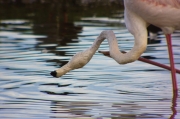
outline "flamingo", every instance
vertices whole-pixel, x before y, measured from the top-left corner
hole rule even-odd
[[[110,51],[101,51],[99,52],[114,59],[117,63],[122,64],[130,63],[135,61],[139,59],[140,60],[141,60],[140,55],[146,50],[147,44],[147,27],[151,24],[160,28],[166,36],[170,62],[170,67],[166,66],[165,67],[171,71],[173,90],[173,92],[178,90],[177,89],[176,72],[179,72],[179,70],[175,69],[174,62],[172,47],[171,38],[171,34],[176,30],[180,30],[180,0],[124,0],[125,11],[124,13],[126,26],[129,31],[134,37],[134,45],[132,49],[128,52],[127,53],[123,52],[121,52],[118,46],[117,40],[114,33],[110,30],[108,31],[102,31],[99,36],[98,36],[94,42],[91,47],[84,51],[75,54],[67,64],[56,70],[51,72],[51,75],[55,77],[59,77],[74,69],[81,68],[89,62],[92,57],[98,49],[102,41],[106,39],[108,40],[109,48]],[[147,61],[145,62],[151,63],[154,61]],[[157,64],[154,65],[158,65],[158,62]]]

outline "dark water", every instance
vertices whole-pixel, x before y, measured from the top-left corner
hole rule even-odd
[[[127,51],[131,49],[134,42],[133,37],[127,30],[124,25],[123,16],[123,9],[113,8],[112,12],[108,9],[96,9],[90,8],[84,9],[76,8],[65,10],[52,5],[46,8],[46,6],[42,7],[32,6],[21,7],[13,6],[7,9],[7,6],[1,7],[0,34],[0,118],[5,119],[36,119],[59,118],[65,119],[68,118],[74,118],[79,119],[83,117],[87,119],[95,118],[100,119],[116,119],[123,118],[131,119],[135,118],[140,119],[148,119],[153,118],[157,119],[180,118],[180,97],[172,96],[172,88],[170,72],[164,69],[137,61],[126,65],[119,65],[113,60],[100,54],[97,52],[89,63],[83,68],[72,71],[60,78],[54,78],[48,73],[63,65],[77,52],[84,50],[90,46],[102,30],[113,30],[116,34],[119,45],[123,50]],[[162,42],[155,44],[149,44],[147,49],[143,56],[148,56],[153,60],[164,64],[169,65],[165,36],[160,31],[157,38]],[[180,68],[180,31],[176,31],[173,35],[173,46],[176,68]],[[99,50],[108,50],[108,46],[107,41],[104,41]],[[176,78],[180,80],[180,76],[178,73]],[[178,81],[180,87],[180,82]]]

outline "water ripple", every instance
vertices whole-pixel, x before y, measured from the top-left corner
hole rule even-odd
[[[123,50],[129,51],[133,47],[134,41],[133,37],[124,26],[124,21],[122,17],[117,17],[115,12],[113,17],[84,17],[66,26],[67,32],[64,32],[63,37],[53,37],[57,35],[54,28],[55,24],[49,25],[36,25],[31,21],[22,19],[8,20],[5,19],[0,21],[0,104],[0,118],[6,118],[11,119],[18,118],[75,118],[79,119],[81,117],[102,119],[103,118],[114,118],[118,117],[123,118],[147,118],[164,119],[175,116],[180,116],[178,112],[179,108],[179,96],[172,96],[171,76],[170,72],[161,68],[137,61],[126,65],[120,65],[110,58],[103,56],[99,53],[95,53],[94,57],[86,66],[81,69],[74,70],[57,79],[52,77],[49,73],[55,69],[60,67],[66,63],[74,54],[90,47],[93,42],[102,30],[113,30],[116,34],[119,46]],[[147,49],[143,56],[158,62],[169,65],[165,38],[160,31],[158,34],[158,38],[161,42],[157,44],[149,44]],[[176,67],[180,69],[180,53],[179,30],[172,35],[173,39],[173,45]],[[99,50],[108,50],[108,44],[106,40],[100,46]],[[68,29],[78,29],[70,33]],[[47,34],[36,34],[41,31]],[[176,78],[180,79],[180,75],[178,73]],[[52,31],[48,31],[50,27]]]

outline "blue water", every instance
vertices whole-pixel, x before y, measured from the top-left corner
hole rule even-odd
[[[118,11],[111,16],[105,16],[97,17],[90,15],[86,17],[81,17],[81,19],[70,22],[65,22],[58,29],[55,24],[40,24],[35,23],[30,19],[1,19],[0,24],[0,118],[5,119],[24,119],[71,118],[78,118],[83,117],[89,119],[93,118],[102,119],[126,118],[130,119],[134,118],[141,119],[148,119],[153,118],[157,119],[180,118],[180,97],[173,96],[172,90],[171,75],[169,71],[155,66],[138,61],[124,65],[119,65],[112,59],[104,56],[97,52],[86,66],[80,69],[74,70],[59,78],[53,78],[49,73],[67,63],[74,54],[90,47],[93,42],[100,33],[104,30],[113,30],[115,33],[118,40],[119,46],[122,50],[128,51],[133,47],[134,39],[125,27],[123,17],[116,17],[119,16],[123,16],[123,11]],[[149,44],[146,51],[142,56],[150,56],[152,60],[168,65],[169,63],[165,37],[162,32],[159,32],[157,38],[162,42],[155,44]],[[180,68],[180,31],[176,31],[172,36],[175,61],[176,68]],[[99,50],[108,50],[108,44],[106,40],[100,46]],[[180,87],[180,75],[177,73],[178,85]]]

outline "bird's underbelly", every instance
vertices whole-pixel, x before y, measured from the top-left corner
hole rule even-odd
[[[148,23],[152,24],[161,28],[161,29],[165,29],[165,31],[176,29],[180,29],[180,9],[176,7],[168,5],[158,4],[153,3],[149,3],[145,0],[137,0],[133,2],[129,2],[128,9],[129,9],[134,13],[141,17],[142,18]]]

